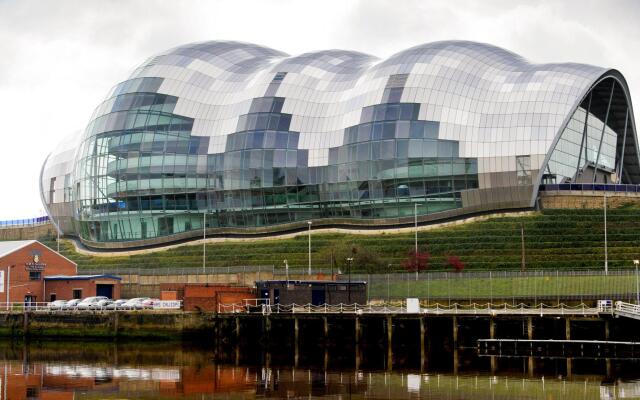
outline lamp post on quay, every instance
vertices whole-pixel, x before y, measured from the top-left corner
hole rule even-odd
[[[353,257],[348,257],[350,258],[346,258],[347,263],[348,267],[348,304],[351,304],[351,265],[353,261]]]
[[[310,277],[311,273],[311,231],[312,221],[307,221],[308,227],[308,274]]]

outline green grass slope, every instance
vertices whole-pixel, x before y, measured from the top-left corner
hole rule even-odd
[[[543,211],[526,216],[499,217],[448,227],[444,227],[418,232],[419,247],[430,252],[429,270],[450,270],[447,260],[451,256],[458,256],[464,264],[464,269],[519,269],[521,264],[521,241],[520,226],[524,225],[526,263],[527,269],[564,269],[601,268],[604,260],[604,225],[602,209],[559,209]],[[353,270],[363,272],[386,272],[390,270],[402,270],[402,263],[414,246],[414,234],[410,232],[401,234],[393,233],[362,235],[343,233],[318,233],[312,235],[312,263],[315,268],[331,268],[332,260],[335,267],[344,268],[344,259],[352,255],[352,248],[356,249]],[[283,267],[283,260],[287,259],[291,267],[306,268],[308,245],[306,232],[292,238],[257,240],[231,241],[207,244],[207,267],[220,267],[246,265]],[[114,272],[119,268],[197,268],[202,266],[202,245],[186,245],[145,254],[107,257],[83,255],[75,252],[71,243],[64,240],[61,244],[61,252],[81,267]],[[640,258],[640,207],[624,207],[608,211],[608,244],[609,264],[611,268],[633,267],[632,259]],[[45,237],[39,239],[55,249],[55,238]]]

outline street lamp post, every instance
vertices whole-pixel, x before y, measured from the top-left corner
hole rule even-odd
[[[203,214],[203,257],[202,262],[203,270],[203,274],[206,274],[206,211],[204,211]]]
[[[287,286],[288,288],[289,280],[289,269],[288,262],[286,259],[282,262],[284,262],[286,275]]]
[[[392,266],[392,264],[388,264],[387,277],[387,303],[391,302],[390,301],[390,273]]]
[[[638,274],[638,267],[640,263],[640,260],[635,259],[633,262],[635,266],[636,284],[636,304],[640,306],[640,282]]]
[[[311,231],[312,221],[307,221],[308,225],[308,274],[310,277],[311,273]]]
[[[347,258],[346,259],[348,267],[348,304],[351,304],[351,263],[353,262],[353,258],[351,257]]]

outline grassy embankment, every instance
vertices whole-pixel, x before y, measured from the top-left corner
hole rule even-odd
[[[526,265],[527,270],[554,270],[602,269],[604,262],[604,230],[602,209],[544,210],[528,216],[499,217],[455,226],[444,227],[418,232],[419,247],[428,249],[431,255],[428,271],[452,270],[446,263],[449,256],[458,256],[464,264],[464,271],[493,270],[518,270],[521,266],[521,226],[524,226]],[[630,276],[545,277],[474,279],[462,279],[467,274],[459,274],[461,279],[455,279],[416,283],[411,278],[389,283],[390,297],[405,297],[407,293],[423,297],[431,296],[480,297],[507,297],[527,293],[534,295],[627,293],[635,290],[635,280]],[[330,268],[333,252],[334,266],[345,272],[344,260],[354,246],[357,250],[352,271],[366,274],[385,273],[389,271],[403,272],[402,263],[413,248],[413,233],[363,235],[340,233],[320,233],[312,235],[312,265],[316,268]],[[307,235],[303,233],[293,238],[212,243],[207,245],[207,267],[214,268],[243,265],[283,267],[283,260],[287,259],[291,268],[305,268],[307,264]],[[202,266],[202,245],[186,245],[147,254],[107,257],[89,256],[76,253],[69,242],[62,242],[61,249],[63,254],[77,262],[83,271],[91,270],[117,273],[121,268],[149,269],[178,271],[182,268],[198,268]],[[630,204],[608,211],[608,252],[610,269],[633,268],[632,260],[640,258],[640,208]],[[381,279],[370,287],[372,295],[387,297],[387,281]],[[54,246],[51,239],[43,238],[49,245]]]

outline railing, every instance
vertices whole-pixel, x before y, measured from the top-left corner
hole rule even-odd
[[[332,305],[328,304],[317,305],[309,304],[276,304],[260,303],[260,299],[256,299],[256,306],[250,305],[245,301],[236,303],[218,305],[218,313],[225,313],[300,314],[429,314],[440,315],[444,314],[465,315],[582,315],[598,315],[598,308],[589,307],[583,303],[575,306],[570,306],[562,303],[558,305],[539,304],[538,306],[530,306],[522,303],[515,305],[505,303],[499,304],[486,303],[482,304],[475,303],[471,304],[437,304],[426,307],[421,307],[419,313],[408,312],[405,304],[400,305],[386,304],[379,305],[369,304],[347,304],[341,303]]]
[[[616,301],[615,304],[615,311],[616,313],[620,313],[637,316],[639,319],[640,317],[640,305],[628,303],[620,301]]]
[[[49,223],[49,216],[41,216],[43,217],[30,218],[26,219],[6,220],[0,220],[0,228],[5,228],[20,227],[40,225],[44,224]]]
[[[561,184],[541,184],[539,188],[540,191],[604,191],[617,192],[640,193],[640,185],[628,184],[593,184],[571,183],[563,183]]]
[[[29,303],[21,302],[0,302],[0,312],[71,312],[75,313],[84,312],[94,312],[98,311],[103,312],[141,311],[148,310],[178,310],[182,309],[182,300],[173,300],[171,301],[155,301],[152,305],[141,307],[116,307],[112,305],[100,306],[96,305],[92,305],[85,307],[58,305],[54,305],[50,302],[33,302]]]
[[[598,312],[601,313],[613,313],[613,304],[612,300],[598,300],[597,304]]]

